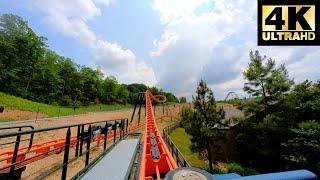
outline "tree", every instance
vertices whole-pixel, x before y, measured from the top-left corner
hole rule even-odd
[[[213,163],[212,152],[212,142],[221,136],[217,131],[217,124],[221,124],[221,120],[225,117],[223,111],[218,111],[216,105],[216,104],[212,90],[209,88],[203,80],[201,80],[198,85],[195,96],[193,97],[194,111],[190,120],[186,122],[186,131],[193,136],[192,140],[194,148],[199,150],[206,149],[208,155],[209,165],[210,170],[214,169],[213,168],[212,163]],[[191,115],[187,111],[186,114]]]
[[[286,118],[291,121],[292,124],[295,125],[307,120],[319,119],[320,115],[320,81],[313,83],[311,81],[305,80],[307,81],[301,82],[302,83],[296,85],[293,89],[287,96],[285,100],[286,106],[287,107],[286,112]]]
[[[243,74],[246,81],[243,89],[252,97],[247,101],[242,101],[240,107],[245,113],[245,118],[239,121],[236,138],[238,155],[238,161],[244,165],[252,167],[262,172],[281,171],[285,169],[300,168],[305,168],[319,174],[319,143],[320,91],[320,82],[313,83],[307,80],[291,88],[293,84],[293,80],[289,79],[287,70],[283,64],[277,67],[274,60],[262,57],[257,50],[256,53],[250,52],[250,62],[248,67]]]
[[[151,93],[155,95],[158,94],[159,94],[160,91],[159,90],[157,87],[151,87],[150,89]]]
[[[129,98],[128,103],[135,104],[138,97],[138,93],[143,92],[145,92],[146,91],[148,87],[146,86],[147,85],[134,83],[132,84],[127,85],[127,88],[129,92]]]
[[[59,73],[58,73],[62,80],[62,82],[60,86],[60,90],[62,99],[61,98],[62,105],[71,105],[73,100],[74,101],[78,101],[82,97],[82,93],[81,91],[83,83],[81,76],[82,75],[78,72],[78,68],[76,65],[72,60],[68,58],[61,57],[60,56],[58,65],[59,67]]]
[[[3,14],[0,18],[0,34],[1,38],[0,47],[3,53],[7,53],[0,56],[0,63],[3,68],[1,73],[2,77],[0,80],[2,80],[1,84],[8,84],[0,90],[11,93],[15,95],[18,94],[24,97],[33,97],[33,94],[29,91],[30,85],[34,79],[35,71],[37,71],[37,64],[43,56],[45,50],[46,42],[45,44],[46,39],[43,37],[37,36],[28,25],[21,17],[15,15],[9,14]]]
[[[129,96],[129,92],[126,87],[125,85],[119,85],[117,89],[117,101],[118,99],[119,103],[126,104],[127,104],[127,103]]]
[[[105,79],[102,86],[103,88],[103,95],[102,99],[104,103],[108,103],[109,104],[113,102],[115,102],[116,98],[117,89],[118,83],[115,77],[114,76],[110,76],[106,78]]]
[[[177,96],[176,98],[172,93],[168,92],[166,92],[164,93],[167,98],[167,101],[170,102],[178,102]]]
[[[102,85],[101,80],[103,76],[103,74],[98,70],[94,70],[88,67],[83,67],[80,72],[83,83],[82,88],[82,93],[85,94],[83,101],[85,104],[89,104],[90,102],[94,102],[98,103],[99,101],[101,87]]]
[[[265,58],[267,56],[261,56],[259,52],[255,50],[255,53],[250,52],[250,62],[248,68],[243,72],[244,77],[247,81],[244,85],[244,91],[253,97],[243,103],[241,107],[245,114],[246,115],[245,120],[241,121],[236,139],[238,144],[237,148],[239,152],[240,161],[246,165],[256,168],[259,170],[268,170],[272,171],[281,169],[284,163],[280,155],[281,151],[280,147],[281,143],[285,141],[292,136],[292,133],[288,127],[293,125],[287,117],[288,105],[287,107],[286,98],[293,83],[293,80],[289,79],[287,70],[283,64],[278,67],[277,68],[274,60]]]
[[[0,84],[1,82],[0,90],[3,92],[10,92],[14,95],[16,91],[15,90],[19,87],[15,86],[15,82],[18,82],[19,80],[18,72],[20,71],[20,67],[18,61],[17,50],[14,46],[14,44],[8,41],[6,37],[2,36],[0,36],[0,70],[1,68],[0,75]]]
[[[285,153],[284,157],[288,162],[288,167],[291,169],[301,168],[305,168],[314,172],[320,175],[320,169],[319,171],[320,163],[320,123],[314,120],[311,121],[303,122],[299,124],[298,128],[291,129],[295,133],[295,137],[282,144],[286,153]]]
[[[277,68],[274,60],[265,58],[267,56],[261,56],[259,52],[255,51],[256,53],[250,52],[250,62],[248,68],[243,72],[244,77],[247,81],[244,86],[243,90],[254,97],[248,105],[244,110],[247,114],[251,114],[254,116],[260,116],[257,118],[261,119],[267,115],[277,110],[278,110],[278,105],[282,103],[282,98],[284,93],[288,92],[293,84],[293,80],[289,79],[287,70],[283,64],[278,68]]]
[[[59,71],[58,60],[59,56],[55,53],[49,50],[48,50],[44,53],[44,57],[39,60],[36,65],[36,68],[34,73],[33,80],[30,85],[29,91],[31,92],[35,92],[33,96],[34,99],[39,102],[51,103],[56,102],[58,101],[60,96],[61,96],[60,91],[62,88],[61,86],[63,81],[59,75]]]
[[[187,102],[186,97],[180,97],[179,102],[182,103],[186,103]]]

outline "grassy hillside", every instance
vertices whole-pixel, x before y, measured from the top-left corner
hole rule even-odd
[[[20,120],[25,119],[32,119],[42,117],[47,117],[64,116],[68,115],[81,114],[90,112],[109,111],[123,109],[128,108],[132,108],[132,105],[96,105],[90,106],[80,107],[75,110],[72,108],[62,107],[40,103],[35,102],[21,98],[5,94],[0,92],[0,106],[5,106],[5,112],[0,115],[0,121]],[[15,115],[18,113],[22,114],[17,119],[16,116],[5,116],[11,113]],[[28,115],[24,112],[31,112]],[[24,113],[26,117],[21,117]]]
[[[199,158],[199,153],[197,152],[192,152],[189,147],[190,147],[191,143],[192,145],[191,140],[192,136],[186,133],[184,129],[182,128],[177,128],[177,129],[173,131],[170,135],[171,138],[174,143],[181,152],[186,159],[192,166],[201,168],[206,169],[208,169],[208,167],[207,163]]]

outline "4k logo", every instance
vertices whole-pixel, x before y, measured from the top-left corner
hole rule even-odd
[[[320,45],[320,10],[319,12],[320,4],[320,0],[258,0],[258,45]]]

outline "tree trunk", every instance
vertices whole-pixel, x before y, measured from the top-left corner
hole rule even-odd
[[[265,108],[266,108],[268,104],[267,105],[266,93],[263,81],[262,80],[261,78],[260,80],[262,88],[263,96],[263,102],[265,106]]]
[[[28,77],[27,84],[25,90],[28,91],[30,84],[33,78],[34,71],[35,67],[33,67],[31,72]]]
[[[212,161],[212,157],[210,144],[211,143],[207,142],[207,149],[209,164],[209,169],[212,170],[213,170]]]
[[[31,81],[33,73],[31,74],[30,74],[28,78],[27,83],[25,90],[28,91]]]

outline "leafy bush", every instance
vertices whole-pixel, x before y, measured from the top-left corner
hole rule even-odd
[[[193,113],[192,109],[188,107],[184,107],[183,109],[182,107],[181,114],[182,120],[182,124],[186,130],[186,131],[191,128],[190,125],[190,123],[189,123],[192,117],[193,117]]]
[[[212,174],[222,174],[226,173],[219,168],[215,168],[211,170],[207,169],[206,171],[210,172]]]
[[[227,102],[229,103],[236,107],[240,106],[242,104],[242,100],[241,100],[237,98],[233,98],[235,99],[231,99]]]
[[[230,164],[226,164],[225,167],[227,169],[227,173],[235,173],[239,174],[243,176],[254,175],[258,173],[255,170],[248,168],[243,167],[240,165],[236,163],[228,163]]]
[[[314,120],[311,121],[303,122],[299,124],[297,128],[292,129],[296,136],[292,139],[288,140],[287,142],[282,144],[285,148],[286,152],[284,156],[288,163],[288,167],[291,169],[301,168],[305,168],[312,171],[320,176],[320,123]]]

